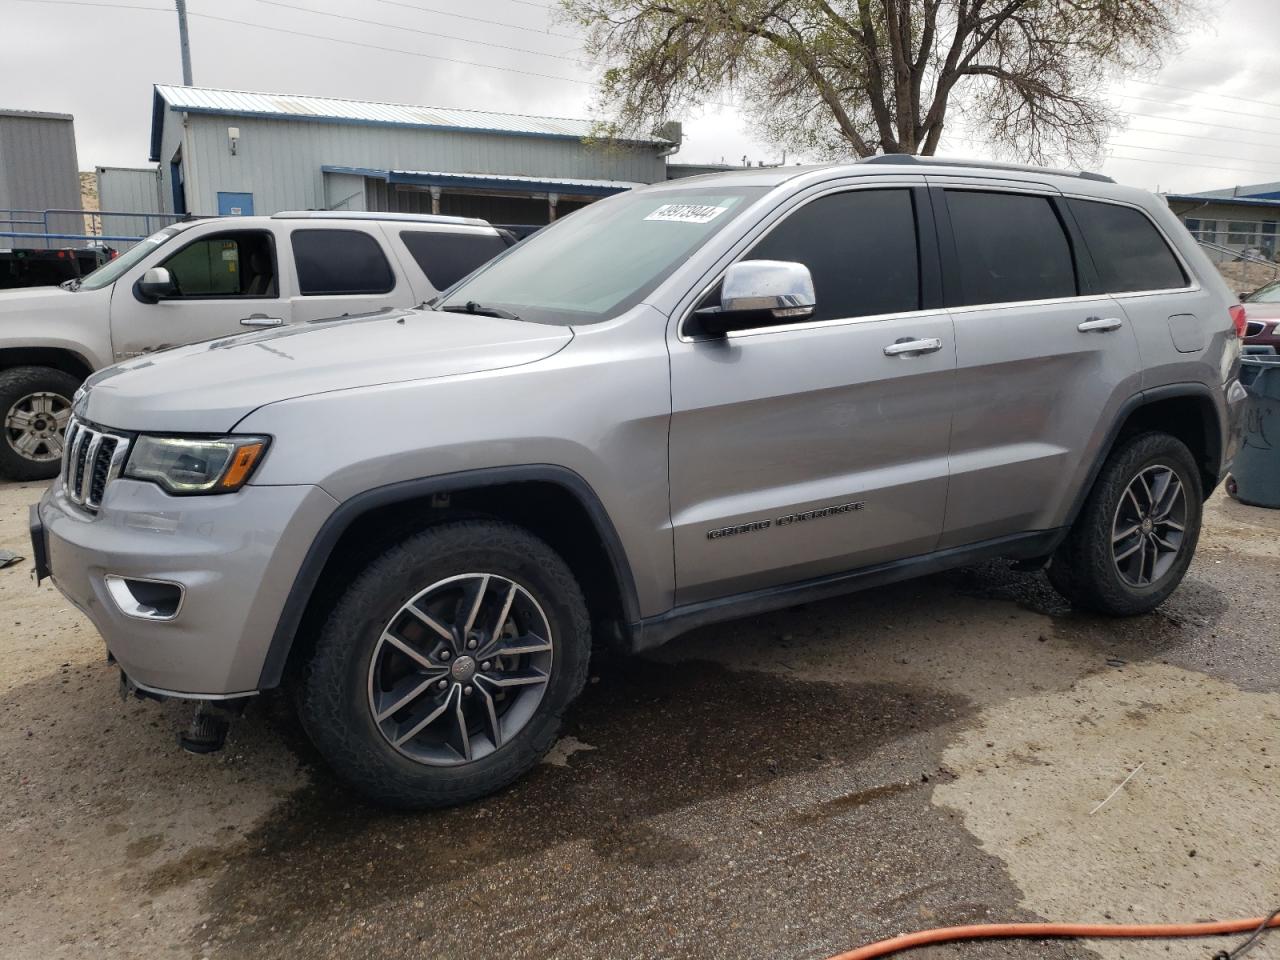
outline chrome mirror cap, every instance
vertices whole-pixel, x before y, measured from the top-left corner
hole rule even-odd
[[[797,262],[766,260],[744,260],[731,265],[724,275],[721,293],[721,312],[726,313],[741,313],[768,311],[776,318],[800,318],[812,315],[817,305],[811,273],[805,265]]]

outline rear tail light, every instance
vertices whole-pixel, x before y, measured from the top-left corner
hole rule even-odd
[[[1235,330],[1237,337],[1244,338],[1246,334],[1246,326],[1247,320],[1245,307],[1239,303],[1228,308]]]

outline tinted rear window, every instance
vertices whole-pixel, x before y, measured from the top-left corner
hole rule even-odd
[[[356,294],[377,294],[389,292],[395,285],[394,276],[380,246],[372,236],[357,230],[295,230],[291,235],[301,294],[306,296]]]
[[[978,304],[1027,301],[1073,296],[1078,294],[1073,259],[1065,231],[1048,198],[1031,195],[949,190],[946,195],[952,223],[961,275],[959,297],[954,290],[948,298],[955,304]]]
[[[818,197],[787,217],[755,246],[745,258],[801,262],[810,268],[818,309],[808,320],[839,319],[916,310],[920,307],[918,250],[911,192],[904,189],[874,189]]]
[[[431,284],[438,290],[446,289],[484,263],[506,249],[507,243],[498,235],[439,231],[405,230],[400,233],[401,239]]]
[[[1069,204],[1083,234],[1096,268],[1104,292],[1112,293],[1179,288],[1187,285],[1187,278],[1177,260],[1158,230],[1146,215],[1133,208],[1115,204],[1072,199]]]

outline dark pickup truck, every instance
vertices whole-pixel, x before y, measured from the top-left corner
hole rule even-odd
[[[113,250],[99,247],[90,249],[22,249],[0,248],[0,289],[40,286],[54,286],[89,274],[115,255]]]

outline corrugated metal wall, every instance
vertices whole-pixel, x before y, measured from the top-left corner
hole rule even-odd
[[[80,210],[81,201],[73,121],[69,116],[13,112],[0,112],[0,210],[14,209],[43,210],[56,208]],[[48,225],[51,232],[81,234],[85,233],[83,217],[78,214],[53,215]],[[45,247],[44,241],[29,241],[19,238],[0,238],[0,247]],[[0,223],[0,231],[44,232],[43,226],[13,225]],[[71,246],[69,241],[52,241],[52,246]],[[0,212],[0,218],[10,218],[10,214]]]
[[[654,182],[665,179],[664,164],[656,146],[588,146],[577,140],[375,126],[358,124],[191,115],[184,145],[187,175],[186,194],[191,213],[216,214],[218,191],[253,193],[255,214],[269,214],[283,209],[322,209],[327,203],[322,165],[386,169],[506,174]],[[181,140],[182,114],[166,111],[161,154],[162,193],[171,210],[169,160]],[[233,125],[241,131],[235,157],[230,153],[227,129]]]
[[[157,169],[151,168],[96,167],[99,198],[99,209],[106,211],[134,211],[142,213],[161,212]],[[167,219],[135,217],[102,216],[101,233],[108,236],[147,236],[172,221]],[[134,244],[120,241],[111,241],[109,245],[119,250],[127,249]]]

